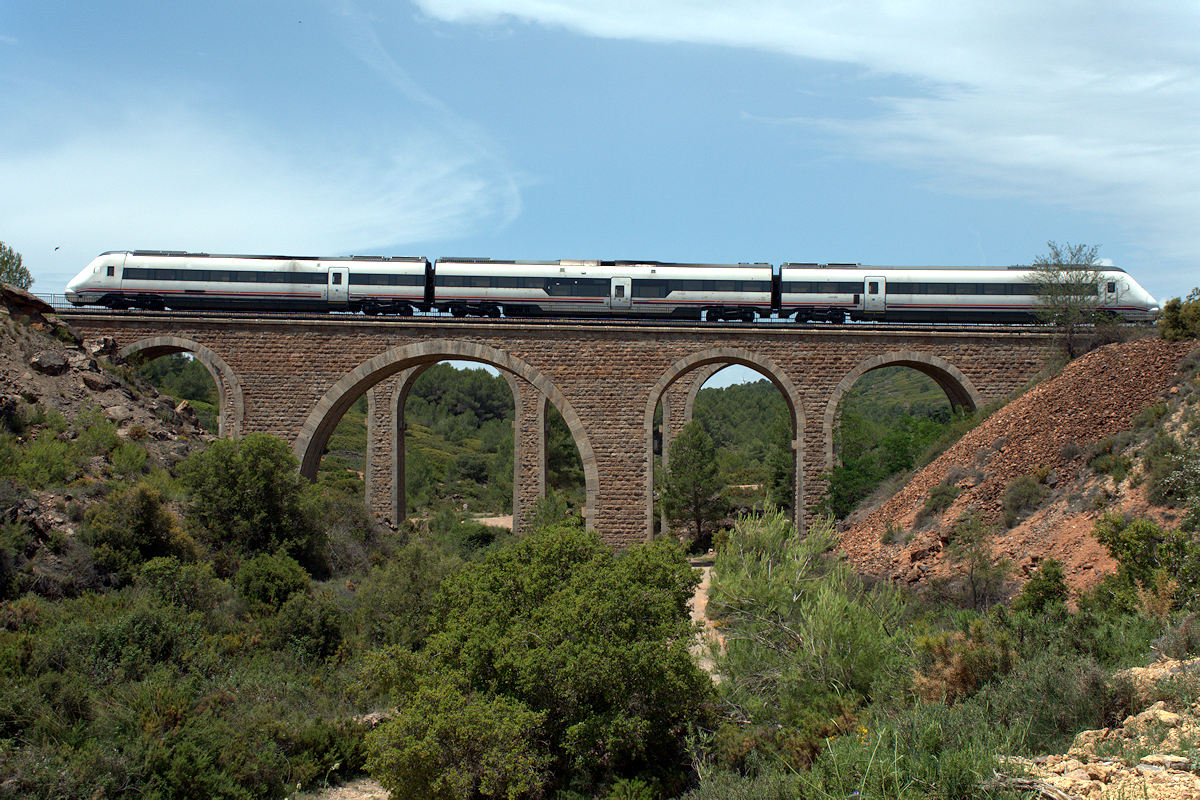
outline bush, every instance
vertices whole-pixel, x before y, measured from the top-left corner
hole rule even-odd
[[[1061,563],[1052,558],[1046,558],[1031,576],[1013,602],[1013,610],[1040,613],[1052,606],[1065,605],[1069,595]]]
[[[918,514],[918,519],[926,519],[947,509],[962,491],[958,486],[951,483],[942,482],[931,489],[925,503]]]
[[[1046,498],[1047,490],[1037,479],[1032,476],[1027,475],[1016,478],[1008,484],[1003,495],[1002,503],[1004,515],[1004,522],[1007,527],[1011,528],[1018,522],[1022,515],[1037,508]]]
[[[434,617],[437,627],[424,648],[439,671],[463,674],[465,692],[512,700],[545,717],[538,737],[547,744],[555,784],[597,788],[618,777],[632,777],[652,767],[669,771],[684,762],[686,733],[700,719],[712,685],[696,666],[688,649],[692,632],[686,609],[697,579],[679,546],[664,539],[631,548],[617,555],[594,534],[570,526],[531,532],[447,577],[439,589]]]
[[[1108,474],[1118,483],[1124,480],[1132,465],[1132,460],[1123,452],[1129,440],[1127,433],[1114,437],[1105,437],[1089,447],[1086,456],[1089,467],[1098,474]]]
[[[148,453],[143,447],[133,442],[123,442],[112,452],[111,459],[114,471],[122,477],[128,477],[143,472],[148,458]]]
[[[813,756],[825,737],[839,732],[856,708],[873,698],[872,686],[906,671],[909,661],[896,637],[903,606],[899,596],[884,586],[869,591],[846,564],[832,555],[836,544],[830,519],[816,523],[802,539],[780,513],[757,519],[738,519],[729,542],[717,556],[708,609],[726,636],[725,652],[717,660],[722,698],[750,726],[740,726],[736,739],[747,744],[729,743],[728,751],[758,747],[797,767]]]
[[[153,558],[169,556],[190,559],[196,556],[194,544],[180,528],[176,517],[163,506],[161,495],[143,482],[133,487],[116,492],[104,501],[91,507],[85,515],[81,538],[92,547],[97,566],[114,577],[119,584],[129,581],[141,563]]]
[[[211,564],[207,562],[193,563],[184,563],[173,557],[159,557],[150,559],[141,565],[135,584],[151,591],[164,602],[188,610],[206,611],[211,609],[222,600],[228,591],[228,584],[216,578]]]
[[[1193,289],[1189,294],[1185,302],[1177,298],[1170,299],[1164,306],[1158,323],[1161,337],[1169,341],[1177,341],[1200,338],[1200,289]]]
[[[277,641],[280,645],[291,649],[304,661],[325,659],[337,652],[342,640],[341,624],[342,614],[332,596],[323,592],[313,596],[305,592],[298,592],[291,595],[279,610],[274,622],[274,630]]]
[[[394,716],[367,735],[367,768],[397,800],[455,800],[472,797],[510,798],[538,796],[547,779],[546,771],[550,760],[538,734],[545,720],[545,713],[532,711],[519,701],[502,696],[481,695],[465,691],[452,680],[444,680],[423,685],[396,712]]]
[[[308,591],[309,575],[296,560],[285,554],[261,554],[243,562],[236,575],[235,584],[238,595],[251,603],[276,611],[295,593]]]
[[[212,546],[224,554],[218,567],[231,572],[236,562],[245,556],[282,550],[297,561],[316,577],[324,577],[328,571],[325,555],[325,535],[311,515],[305,511],[302,499],[307,485],[297,472],[297,462],[286,443],[276,437],[254,433],[237,440],[220,440],[213,442],[203,451],[193,455],[180,465],[180,478],[192,494],[187,517]]]
[[[371,644],[400,645],[415,649],[423,645],[433,623],[430,617],[435,595],[442,580],[462,563],[457,557],[442,557],[430,548],[411,542],[382,564],[373,568],[367,576],[357,594],[356,620],[361,634]]]

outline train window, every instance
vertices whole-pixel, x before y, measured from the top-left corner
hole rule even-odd
[[[1112,293],[1116,292],[1116,281],[1109,281],[1107,285],[1107,292]]]
[[[546,282],[544,278],[534,277],[523,277],[519,279],[519,285],[521,288],[538,289],[545,290],[546,286]]]
[[[879,293],[879,283],[874,281],[869,282],[869,293],[874,295]]]
[[[341,285],[341,277],[342,277],[340,273],[333,273],[331,276],[331,281],[332,285]]]
[[[490,288],[493,284],[492,279],[487,276],[471,276],[470,281],[470,286],[476,288]]]
[[[669,291],[665,281],[659,280],[634,280],[631,293],[632,297],[647,298],[659,298],[666,297]]]
[[[615,298],[625,298],[625,286],[619,284],[614,287],[615,291]]]
[[[106,273],[107,277],[115,277],[115,266],[108,266]]]

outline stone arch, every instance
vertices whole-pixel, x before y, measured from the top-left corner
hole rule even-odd
[[[885,353],[868,358],[851,370],[836,386],[826,407],[823,423],[823,439],[825,450],[825,468],[830,471],[836,465],[833,444],[837,407],[845,393],[867,372],[885,367],[902,366],[914,369],[930,377],[945,393],[953,409],[964,409],[973,410],[981,406],[981,397],[968,377],[952,364],[939,356],[923,352],[903,350]]]
[[[203,365],[210,374],[218,390],[218,435],[223,438],[240,438],[245,412],[243,391],[235,372],[222,358],[209,348],[192,340],[173,336],[157,336],[140,340],[120,349],[119,356],[124,359],[136,355],[151,359],[174,353],[186,352]]]
[[[594,524],[599,482],[598,465],[589,438],[577,413],[555,385],[525,361],[492,347],[478,343],[452,340],[433,340],[392,348],[362,363],[333,384],[318,401],[302,426],[293,448],[300,462],[301,475],[315,478],[321,455],[334,429],[347,409],[372,385],[407,368],[447,360],[477,361],[519,376],[535,387],[554,404],[566,422],[580,454],[584,471],[586,496],[585,515],[589,525]]]
[[[804,438],[805,417],[801,394],[784,370],[768,357],[739,348],[717,347],[698,352],[678,360],[665,371],[650,389],[645,417],[645,448],[647,467],[645,493],[647,538],[652,535],[654,519],[653,506],[653,435],[655,410],[662,396],[674,382],[687,373],[716,364],[723,366],[739,364],[755,370],[773,383],[783,396],[790,412],[793,431],[792,447],[794,452],[795,488],[793,507],[798,529],[804,513],[803,471],[805,451]],[[694,400],[694,393],[689,392],[690,400]],[[718,371],[714,369],[705,379]]]

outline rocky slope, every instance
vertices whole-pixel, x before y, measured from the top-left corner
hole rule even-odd
[[[1062,561],[1068,582],[1077,590],[1087,588],[1115,569],[1115,564],[1089,532],[1104,510],[1132,511],[1171,522],[1172,511],[1149,507],[1141,487],[1128,480],[1118,484],[1088,468],[1088,455],[1105,439],[1130,429],[1148,406],[1180,392],[1180,365],[1191,369],[1197,342],[1169,343],[1150,338],[1103,347],[1066,366],[1061,372],[1000,409],[913,477],[900,491],[875,508],[855,513],[842,527],[842,547],[862,573],[892,581],[923,584],[955,574],[946,549],[954,524],[969,511],[996,525],[992,546],[996,557],[1009,559],[1017,568],[1017,581],[1050,556]],[[1002,524],[1005,488],[1021,476],[1031,476],[1049,496],[1036,511],[1009,530]],[[932,490],[944,483],[960,492],[941,513],[922,513]]]
[[[113,341],[84,341],[41,300],[12,286],[0,284],[0,429],[21,431],[17,438],[51,436],[67,441],[79,437],[81,426],[74,424],[82,413],[99,414],[114,427],[117,442],[133,442],[146,451],[145,471],[175,465],[211,436],[199,426],[187,403],[177,404],[138,379],[132,368],[119,364]],[[93,490],[113,475],[112,452],[93,457],[81,466],[65,492],[26,491],[0,478],[0,522],[25,522],[34,532],[34,543],[11,567],[25,576],[23,582],[30,587],[57,585],[69,592],[92,588],[87,575],[73,573],[73,565],[46,543],[61,533],[71,538],[96,494]],[[28,421],[59,413],[65,422],[60,433]]]
[[[1126,798],[1146,798],[1152,800],[1189,800],[1200,797],[1200,703],[1195,699],[1200,691],[1200,659],[1186,661],[1164,660],[1144,668],[1135,668],[1117,673],[1112,680],[1128,685],[1136,707],[1144,710],[1125,719],[1118,727],[1078,733],[1068,753],[1037,757],[1033,759],[1003,758],[1006,772],[1023,773],[1037,783],[1033,788],[1044,798],[1092,800],[1122,800]]]

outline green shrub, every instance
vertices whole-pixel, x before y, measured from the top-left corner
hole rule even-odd
[[[15,456],[7,474],[31,489],[40,490],[63,485],[76,477],[78,472],[71,454],[71,450],[67,443],[52,437],[45,430],[36,437],[15,448],[15,454],[10,452],[10,457]]]
[[[123,442],[112,452],[111,459],[114,471],[122,477],[129,477],[143,472],[148,458],[148,453],[143,447],[133,442]]]
[[[73,426],[77,434],[75,444],[79,455],[83,458],[98,456],[106,456],[116,448],[120,441],[116,432],[116,426],[106,418],[101,410],[95,407],[82,409],[77,415]]]
[[[336,653],[342,641],[342,614],[336,603],[328,593],[322,592],[314,596],[304,592],[298,592],[291,595],[283,604],[274,620],[274,631],[278,645],[292,649],[303,660],[322,660]]]
[[[208,562],[184,563],[172,556],[151,558],[140,566],[135,585],[153,591],[163,602],[189,610],[205,611],[211,609],[228,594],[228,584],[216,578],[212,565]]]
[[[174,555],[186,559],[195,558],[195,545],[180,528],[174,515],[164,507],[160,494],[142,482],[135,486],[116,492],[104,501],[94,505],[86,512],[81,538],[92,547],[97,566],[114,577],[120,583],[128,581],[141,563],[152,558]]]
[[[371,569],[358,591],[356,621],[360,632],[367,642],[388,645],[400,644],[415,650],[423,644],[433,623],[430,617],[435,594],[442,580],[462,563],[457,557],[440,555],[432,549],[416,543],[411,543],[392,555],[387,561]]]
[[[1041,613],[1051,606],[1066,604],[1069,594],[1061,563],[1054,558],[1046,558],[1040,565],[1023,587],[1020,593],[1014,600],[1012,606],[1014,610]]]
[[[678,545],[665,539],[630,548],[618,556],[593,533],[570,526],[533,531],[447,577],[441,584],[433,618],[438,622],[424,649],[440,671],[462,673],[467,692],[515,701],[544,716],[539,735],[549,750],[555,784],[596,789],[620,777],[639,775],[654,765],[678,772],[683,762],[688,728],[698,722],[713,689],[688,652],[692,629],[685,609],[698,579]]]
[[[1120,483],[1128,473],[1133,461],[1124,452],[1129,440],[1128,434],[1114,437],[1105,437],[1088,448],[1086,455],[1088,465],[1095,473],[1111,475],[1116,482]]]
[[[235,587],[239,596],[254,604],[273,610],[277,610],[294,594],[307,591],[309,584],[309,575],[296,560],[285,554],[260,554],[243,562],[235,577]]]
[[[464,691],[451,680],[431,682],[412,694],[392,717],[367,735],[367,768],[397,800],[456,800],[473,797],[512,798],[538,796],[546,782],[550,759],[538,734],[545,720],[545,712],[533,712],[518,700],[502,696],[487,696]]]
[[[1168,341],[1177,341],[1200,338],[1200,289],[1192,289],[1185,302],[1176,297],[1170,300],[1164,305],[1158,322],[1160,335]]]
[[[1014,526],[1024,514],[1037,508],[1045,499],[1047,495],[1047,490],[1035,477],[1027,475],[1015,478],[1007,486],[1003,495],[1002,502],[1005,526],[1010,528]]]
[[[275,552],[281,548],[316,577],[323,577],[329,572],[325,556],[325,535],[302,503],[307,484],[298,474],[298,464],[288,445],[275,437],[254,433],[237,440],[217,440],[179,465],[181,481],[192,492],[187,517],[208,543],[221,554],[218,570],[230,573],[243,556]]]
[[[949,507],[961,492],[961,488],[951,483],[942,482],[932,488],[923,507],[918,513],[918,518],[927,518],[940,513]]]
[[[726,636],[725,652],[718,658],[721,699],[751,725],[739,728],[738,738],[748,744],[726,744],[731,751],[759,748],[796,767],[810,759],[826,736],[837,734],[855,708],[873,699],[872,687],[906,670],[910,660],[896,637],[904,606],[896,592],[881,586],[868,590],[847,565],[832,554],[836,544],[830,519],[816,523],[802,539],[780,513],[757,519],[738,519],[729,542],[716,559],[708,609]]]
[[[1158,433],[1145,447],[1142,453],[1143,464],[1147,480],[1147,497],[1151,502],[1162,505],[1177,506],[1182,505],[1187,499],[1186,488],[1174,484],[1172,477],[1180,469],[1190,450],[1174,437],[1164,433]]]

